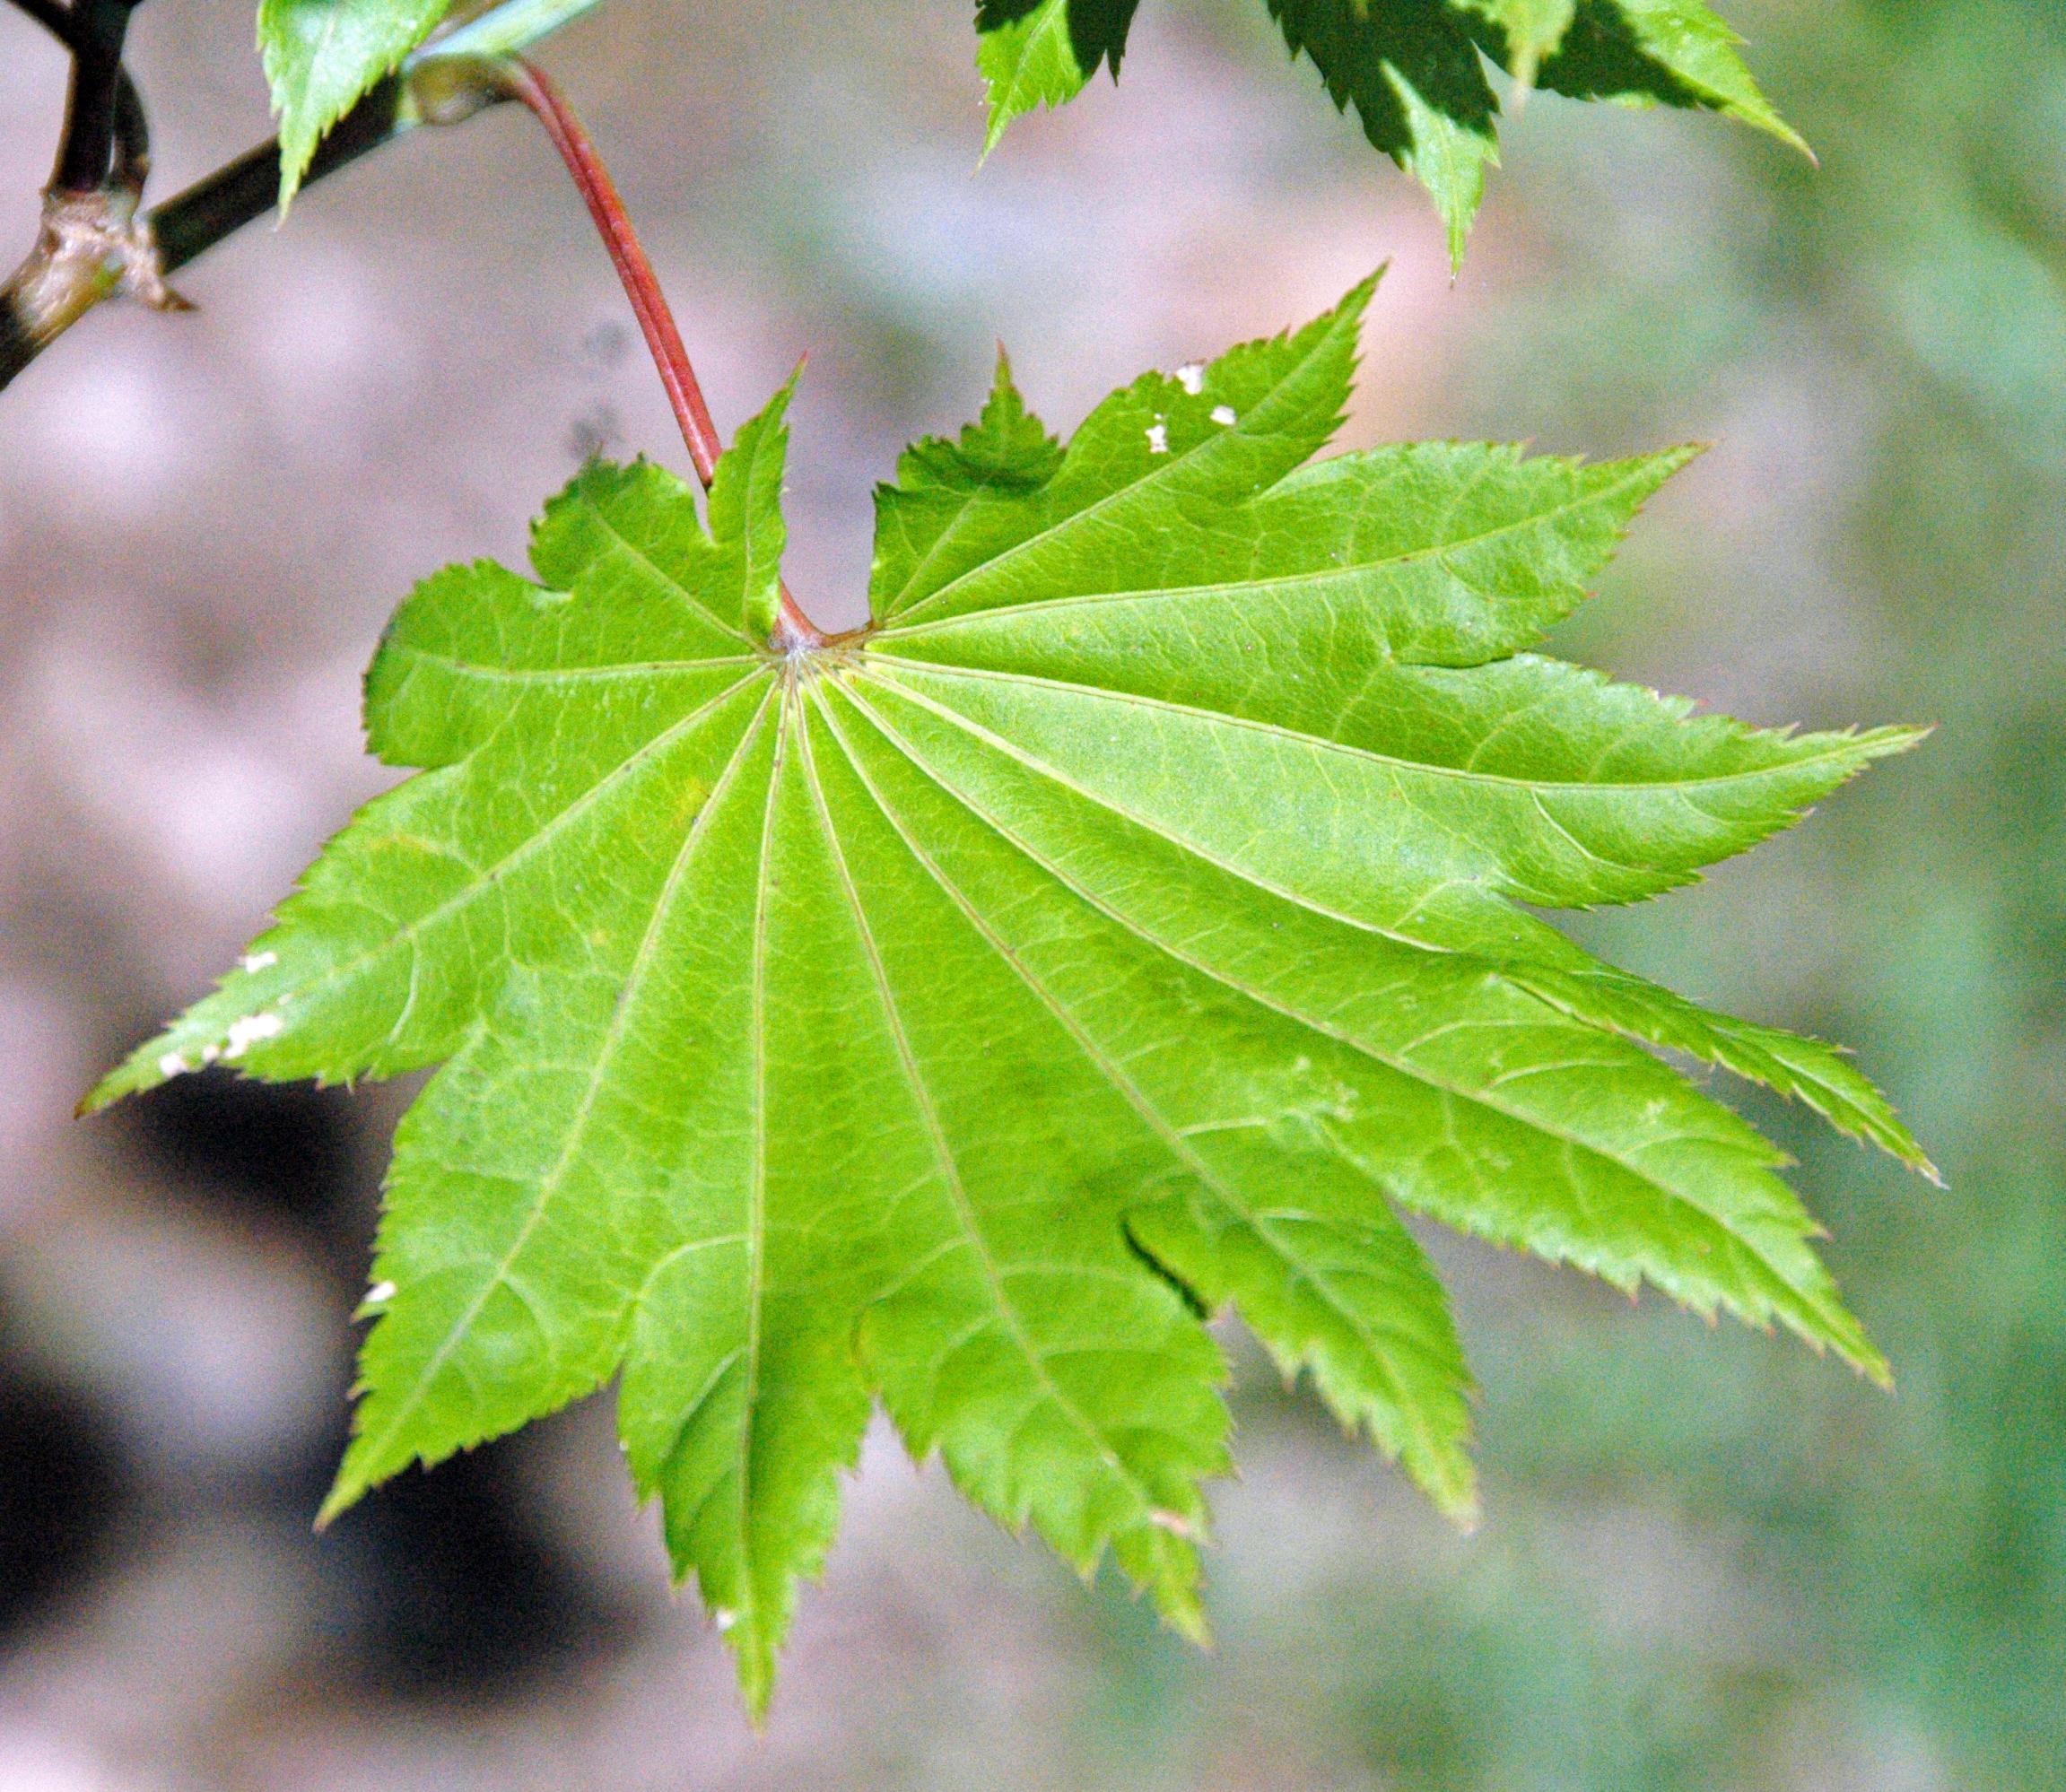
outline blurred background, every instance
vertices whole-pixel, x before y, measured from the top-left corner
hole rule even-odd
[[[1582,925],[1588,939],[1705,1000],[1855,1043],[1946,1170],[1941,1193],[1744,1096],[1793,1149],[1840,1279],[1898,1371],[1892,1397],[1785,1343],[1439,1239],[1479,1378],[1487,1522],[1462,1540],[1232,1335],[1243,1476],[1219,1492],[1210,1656],[978,1518],[876,1434],[823,1587],[809,1595],[765,1735],[743,1724],[722,1648],[691,1600],[670,1599],[655,1527],[632,1508],[602,1400],[375,1496],[319,1539],[309,1521],[341,1444],[357,1292],[401,1087],[320,1093],[195,1075],[89,1125],[69,1116],[93,1075],[223,968],[317,845],[383,778],[360,753],[355,680],[387,613],[416,578],[452,557],[520,556],[528,517],[588,452],[682,454],[618,290],[536,126],[513,109],[386,149],[214,252],[182,278],[198,315],[95,314],[0,398],[0,1792],[176,1792],[176,1788],[1125,1788],[1125,1792],[2018,1792],[2066,1783],[2066,13],[2050,0],[1729,0],[1761,80],[1820,152],[1820,170],[1726,122],[1535,99],[1515,120],[1461,279],[1450,283],[1433,211],[1286,61],[1255,0],[1156,0],[1143,10],[1123,86],[1018,126],[978,178],[981,117],[965,0],[616,0],[547,50],[627,191],[725,424],[743,419],[807,350],[793,463],[791,585],[824,621],[859,616],[871,486],[907,439],[973,413],[999,336],[1050,424],[1068,428],[1111,385],[1307,317],[1387,257],[1349,440],[1482,434],[1602,456],[1696,438],[1716,447],[1656,502],[1564,648],[1764,723],[1935,722],[1935,738],[1698,890]],[[132,38],[167,194],[266,134],[245,0],[150,0]],[[30,23],[0,8],[0,247],[27,247],[63,106],[64,61]]]

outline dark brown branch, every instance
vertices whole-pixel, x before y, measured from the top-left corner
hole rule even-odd
[[[141,191],[149,164],[149,136],[146,115],[137,89],[118,59],[114,76],[111,114],[112,157],[102,173],[109,183]],[[75,55],[76,27],[71,13],[56,0],[9,0],[13,8],[40,25]],[[67,126],[54,184],[61,184],[73,141],[72,121],[76,113],[75,104],[67,117]]]
[[[498,63],[510,94],[526,105],[540,121],[578,187],[623,285],[673,408],[695,472],[707,490],[714,479],[722,445],[670,308],[611,178],[562,93],[544,72],[519,57]],[[780,587],[775,646],[823,646],[824,638],[798,605],[785,585]]]
[[[279,191],[279,147],[274,139],[227,164],[144,215],[140,222],[155,239],[161,273],[174,273],[231,234],[275,209]],[[119,273],[82,281],[71,302],[32,321],[20,302],[20,276],[0,291],[0,387],[4,387],[76,318],[120,287]],[[405,83],[397,78],[374,88],[325,138],[301,183],[308,187],[397,135],[405,126]],[[469,107],[451,98],[432,122],[446,122],[502,100],[499,91],[474,94]],[[43,0],[13,0],[39,19],[46,9]]]
[[[54,191],[74,194],[95,193],[109,185],[117,167],[116,135],[119,93],[125,83],[121,55],[135,0],[74,0],[67,19],[73,65],[64,135],[51,183]],[[138,172],[132,192],[141,192],[142,178]]]
[[[0,285],[0,389],[72,324],[102,300],[126,290],[153,302],[175,304],[161,279],[275,206],[280,184],[277,141],[261,144],[145,214],[134,212],[149,161],[144,109],[133,85],[118,66],[113,101],[113,162],[108,187],[129,202],[95,206],[100,194],[74,204],[53,189],[37,245],[17,274]],[[327,134],[301,184],[305,187],[416,124],[455,124],[511,96],[501,78],[482,83],[483,56],[510,51],[556,30],[597,4],[590,0],[502,0],[410,60],[400,75],[376,87]],[[74,30],[73,14],[57,0],[5,0],[71,48]]]
[[[17,6],[67,44],[73,65],[65,130],[35,244],[0,290],[0,385],[4,385],[48,342],[99,301],[119,291],[161,310],[185,309],[185,302],[166,285],[149,221],[136,214],[148,170],[148,136],[141,101],[121,66],[121,53],[135,0],[82,0],[69,12],[44,0],[16,0]]]
[[[158,239],[165,272],[174,273],[229,236],[276,208],[280,185],[280,148],[275,138],[257,146],[153,208],[147,215]],[[402,126],[403,83],[392,78],[373,90],[322,139],[300,185],[304,189],[395,136]]]

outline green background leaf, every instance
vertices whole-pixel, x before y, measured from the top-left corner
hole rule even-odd
[[[1369,142],[1423,183],[1443,222],[1452,262],[1460,262],[1489,167],[1496,163],[1498,102],[1485,73],[1487,57],[1512,74],[1521,94],[1536,85],[1575,98],[1700,108],[1725,113],[1802,149],[1806,147],[1762,96],[1740,57],[1737,34],[1701,0],[1262,0],[1294,54],[1311,59],[1338,108],[1355,111]],[[978,7],[979,62],[989,91],[988,152],[1015,117],[1071,99],[1106,59],[1115,77],[1137,0],[982,0]]]
[[[1038,107],[1060,105],[1075,96],[1101,65],[1108,65],[1115,81],[1138,0],[978,0],[979,65],[989,94],[989,116],[984,152],[995,148],[1009,121]]]
[[[399,67],[404,57],[426,38],[449,10],[453,0],[260,0],[257,35],[280,124],[282,204],[290,201],[323,136],[367,91]]]

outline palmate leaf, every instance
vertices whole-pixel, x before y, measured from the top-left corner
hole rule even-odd
[[[1787,735],[1748,728],[1532,652],[1684,452],[1595,465],[1457,443],[1386,448],[1311,464],[1347,401],[1366,285],[1303,331],[1119,391],[1061,448],[1024,409],[1005,370],[978,425],[909,450],[880,499],[870,629],[820,647],[774,652],[749,623],[776,602],[786,394],[737,436],[700,522],[692,492],[655,466],[590,465],[536,526],[534,582],[484,562],[435,575],[397,613],[368,675],[368,732],[381,758],[422,772],[367,806],[322,855],[237,972],[95,1092],[100,1102],[218,1060],[266,1078],[379,1076],[441,1063],[396,1139],[354,1432],[328,1511],[398,1470],[510,1431],[617,1376],[630,1469],[737,1650],[749,1701],[763,1702],[800,1579],[818,1570],[873,1402],[979,1505],[1089,1571],[1107,1551],[1180,1630],[1197,1633],[1204,1481],[1228,1466],[1222,1360],[1202,1317],[1225,1307],[1460,1520],[1474,1512],[1466,1368],[1440,1283],[1400,1215],[1415,1213],[1712,1313],[1781,1324],[1877,1378],[1885,1367],[1831,1285],[1772,1145],[1647,1048],[1661,1045],[1768,1083],[1919,1167],[1922,1155],[1879,1093],[1830,1047],[1715,1015],[1591,958],[1521,906],[1630,901],[1767,836],[1911,733]]]
[[[1708,109],[1737,117],[1797,147],[1806,147],[1762,96],[1741,59],[1737,35],[1701,0],[1263,0],[1294,54],[1311,58],[1338,108],[1355,110],[1367,138],[1426,187],[1445,224],[1452,260],[1460,260],[1489,166],[1496,161],[1497,100],[1486,76],[1485,57],[1510,71],[1521,93],[1537,85],[1573,97]],[[987,148],[994,147],[1012,119],[1039,106],[1056,106],[1075,96],[1103,64],[1116,76],[1138,0],[978,0],[979,64],[989,97]]]

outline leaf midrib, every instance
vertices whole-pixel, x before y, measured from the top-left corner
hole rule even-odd
[[[768,1134],[766,961],[771,898],[773,890],[772,853],[778,799],[787,755],[789,690],[776,687],[780,709],[763,813],[755,885],[750,986],[753,1117],[746,1226],[746,1329],[737,1460],[738,1465],[737,1514],[739,1561],[738,1587],[743,1606],[743,1635],[763,1650],[771,1645],[760,1626],[760,1593],[752,1544],[752,1488],[756,1406],[759,1392],[765,1290],[765,1234]]]
[[[1021,39],[1018,56],[1014,63],[1007,94],[1001,99],[992,95],[992,120],[1008,105],[1013,117],[1026,111],[1030,104],[1024,98],[1027,68],[1032,60],[1033,46],[1040,38],[1053,35],[1059,22],[1064,33],[1068,28],[1067,0],[1048,0],[1044,17],[1035,23]],[[993,143],[1000,127],[993,122],[989,134]],[[1036,101],[1042,97],[1036,90],[1033,97]]]
[[[1692,787],[1739,784],[1813,768],[1831,760],[1874,756],[1883,732],[1792,736],[1794,743],[1825,742],[1818,751],[1762,767],[1678,779],[1591,782],[1573,779],[1531,779],[1404,758],[1302,732],[1281,725],[1138,693],[1037,674],[902,658],[878,649],[876,637],[863,649],[876,664],[923,676],[987,681],[1048,689],[1076,696],[1148,709],[1214,726],[1260,733],[1297,746],[1366,761],[1408,774],[1505,787],[1527,793],[1589,796],[1659,793],[1678,795]],[[1514,655],[1510,661],[1531,660],[1536,656]]]
[[[383,649],[386,654],[405,656],[439,666],[458,675],[501,683],[550,685],[649,676],[656,677],[737,665],[760,665],[761,655],[736,654],[702,658],[613,663],[566,667],[528,667],[493,665],[400,641],[389,641]]]
[[[1492,970],[1504,970],[1509,961],[1495,960],[1473,950],[1438,944],[1322,903],[1309,895],[1217,856],[1198,843],[1180,839],[1110,797],[1095,793],[1058,770],[921,692],[892,684],[898,693],[1089,804],[1139,828],[1225,874],[1324,919],[1382,938],[1400,947],[1434,956],[1471,960]],[[1408,915],[1417,913],[1434,892],[1434,889],[1417,900]]]
[[[1002,627],[1012,620],[1073,607],[1110,604],[1263,594],[1298,586],[1324,587],[1470,549],[1528,529],[1548,526],[1599,504],[1606,504],[1643,481],[1649,468],[1639,465],[1613,484],[1479,532],[1362,561],[1266,578],[1202,584],[1076,594],[963,612],[917,624],[907,623],[894,612],[875,639],[882,641],[963,627]],[[1248,502],[1249,509],[1267,500],[1274,486]],[[906,613],[914,615],[926,605],[922,602]],[[939,596],[954,587],[951,584],[931,596]],[[1449,569],[1464,584],[1470,582]]]

